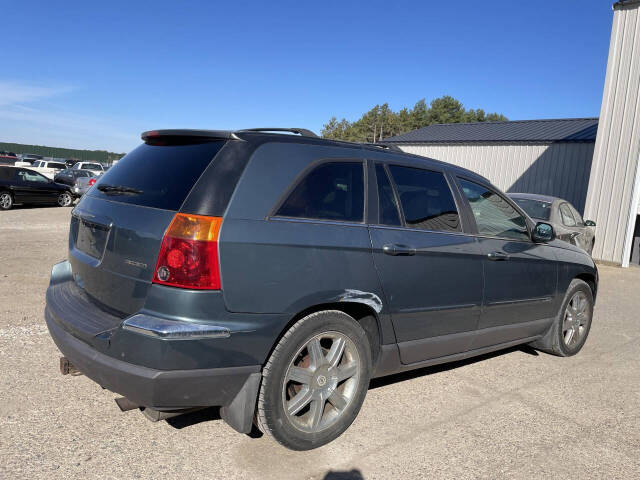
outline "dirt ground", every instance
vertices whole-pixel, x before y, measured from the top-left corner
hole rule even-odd
[[[328,446],[309,452],[290,452],[265,437],[253,438],[233,432],[211,409],[167,422],[152,423],[136,411],[121,414],[113,400],[117,395],[102,389],[85,377],[61,376],[58,369],[59,354],[48,333],[43,320],[44,299],[51,266],[66,256],[70,208],[20,208],[0,213],[0,460],[0,478],[138,478],[277,479],[548,478],[639,478],[640,465],[640,268],[600,267],[601,283],[591,334],[581,354],[565,360],[519,347],[444,367],[431,368],[374,381],[358,418],[346,433]]]

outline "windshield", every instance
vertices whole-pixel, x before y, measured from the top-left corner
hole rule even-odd
[[[513,199],[530,217],[542,220],[549,220],[550,216],[552,203],[548,202],[530,199],[520,198],[515,198]]]

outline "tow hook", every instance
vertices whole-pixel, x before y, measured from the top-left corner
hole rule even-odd
[[[76,368],[73,365],[66,357],[60,357],[60,371],[62,375],[67,375],[78,376],[83,374]]]

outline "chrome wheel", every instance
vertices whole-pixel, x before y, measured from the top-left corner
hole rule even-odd
[[[73,201],[71,195],[67,192],[60,194],[58,197],[58,205],[62,207],[66,207],[70,205],[71,205],[72,201]]]
[[[573,296],[567,305],[564,316],[562,327],[562,333],[565,345],[571,348],[576,346],[584,337],[588,329],[590,312],[589,302],[585,293],[581,291],[577,291]]]
[[[9,209],[12,205],[12,198],[10,194],[5,192],[4,192],[0,194],[0,208],[5,209]]]
[[[296,353],[291,361],[284,378],[282,397],[284,412],[294,427],[305,432],[318,432],[327,428],[335,423],[347,409],[357,393],[358,381],[361,369],[360,360],[355,344],[346,336],[338,332],[326,332],[313,337]]]

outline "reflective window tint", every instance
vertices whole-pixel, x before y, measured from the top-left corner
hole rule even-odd
[[[404,215],[406,226],[421,229],[439,231],[461,231],[461,227],[458,213],[453,197],[446,180],[442,173],[422,169],[396,166],[390,166],[389,169],[395,183]]]
[[[363,222],[364,200],[364,181],[363,164],[359,162],[332,162],[321,164],[310,172],[294,189],[287,199],[279,209],[276,215],[280,216],[344,221]]]
[[[460,183],[464,193],[470,203],[471,208],[474,215],[479,233],[484,235],[521,240],[530,240],[525,218],[503,198],[499,195],[483,186],[466,180],[460,179]]]
[[[378,193],[379,205],[379,223],[386,225],[401,225],[396,199],[394,195],[392,187],[383,165],[378,164],[376,167],[376,172]]]

